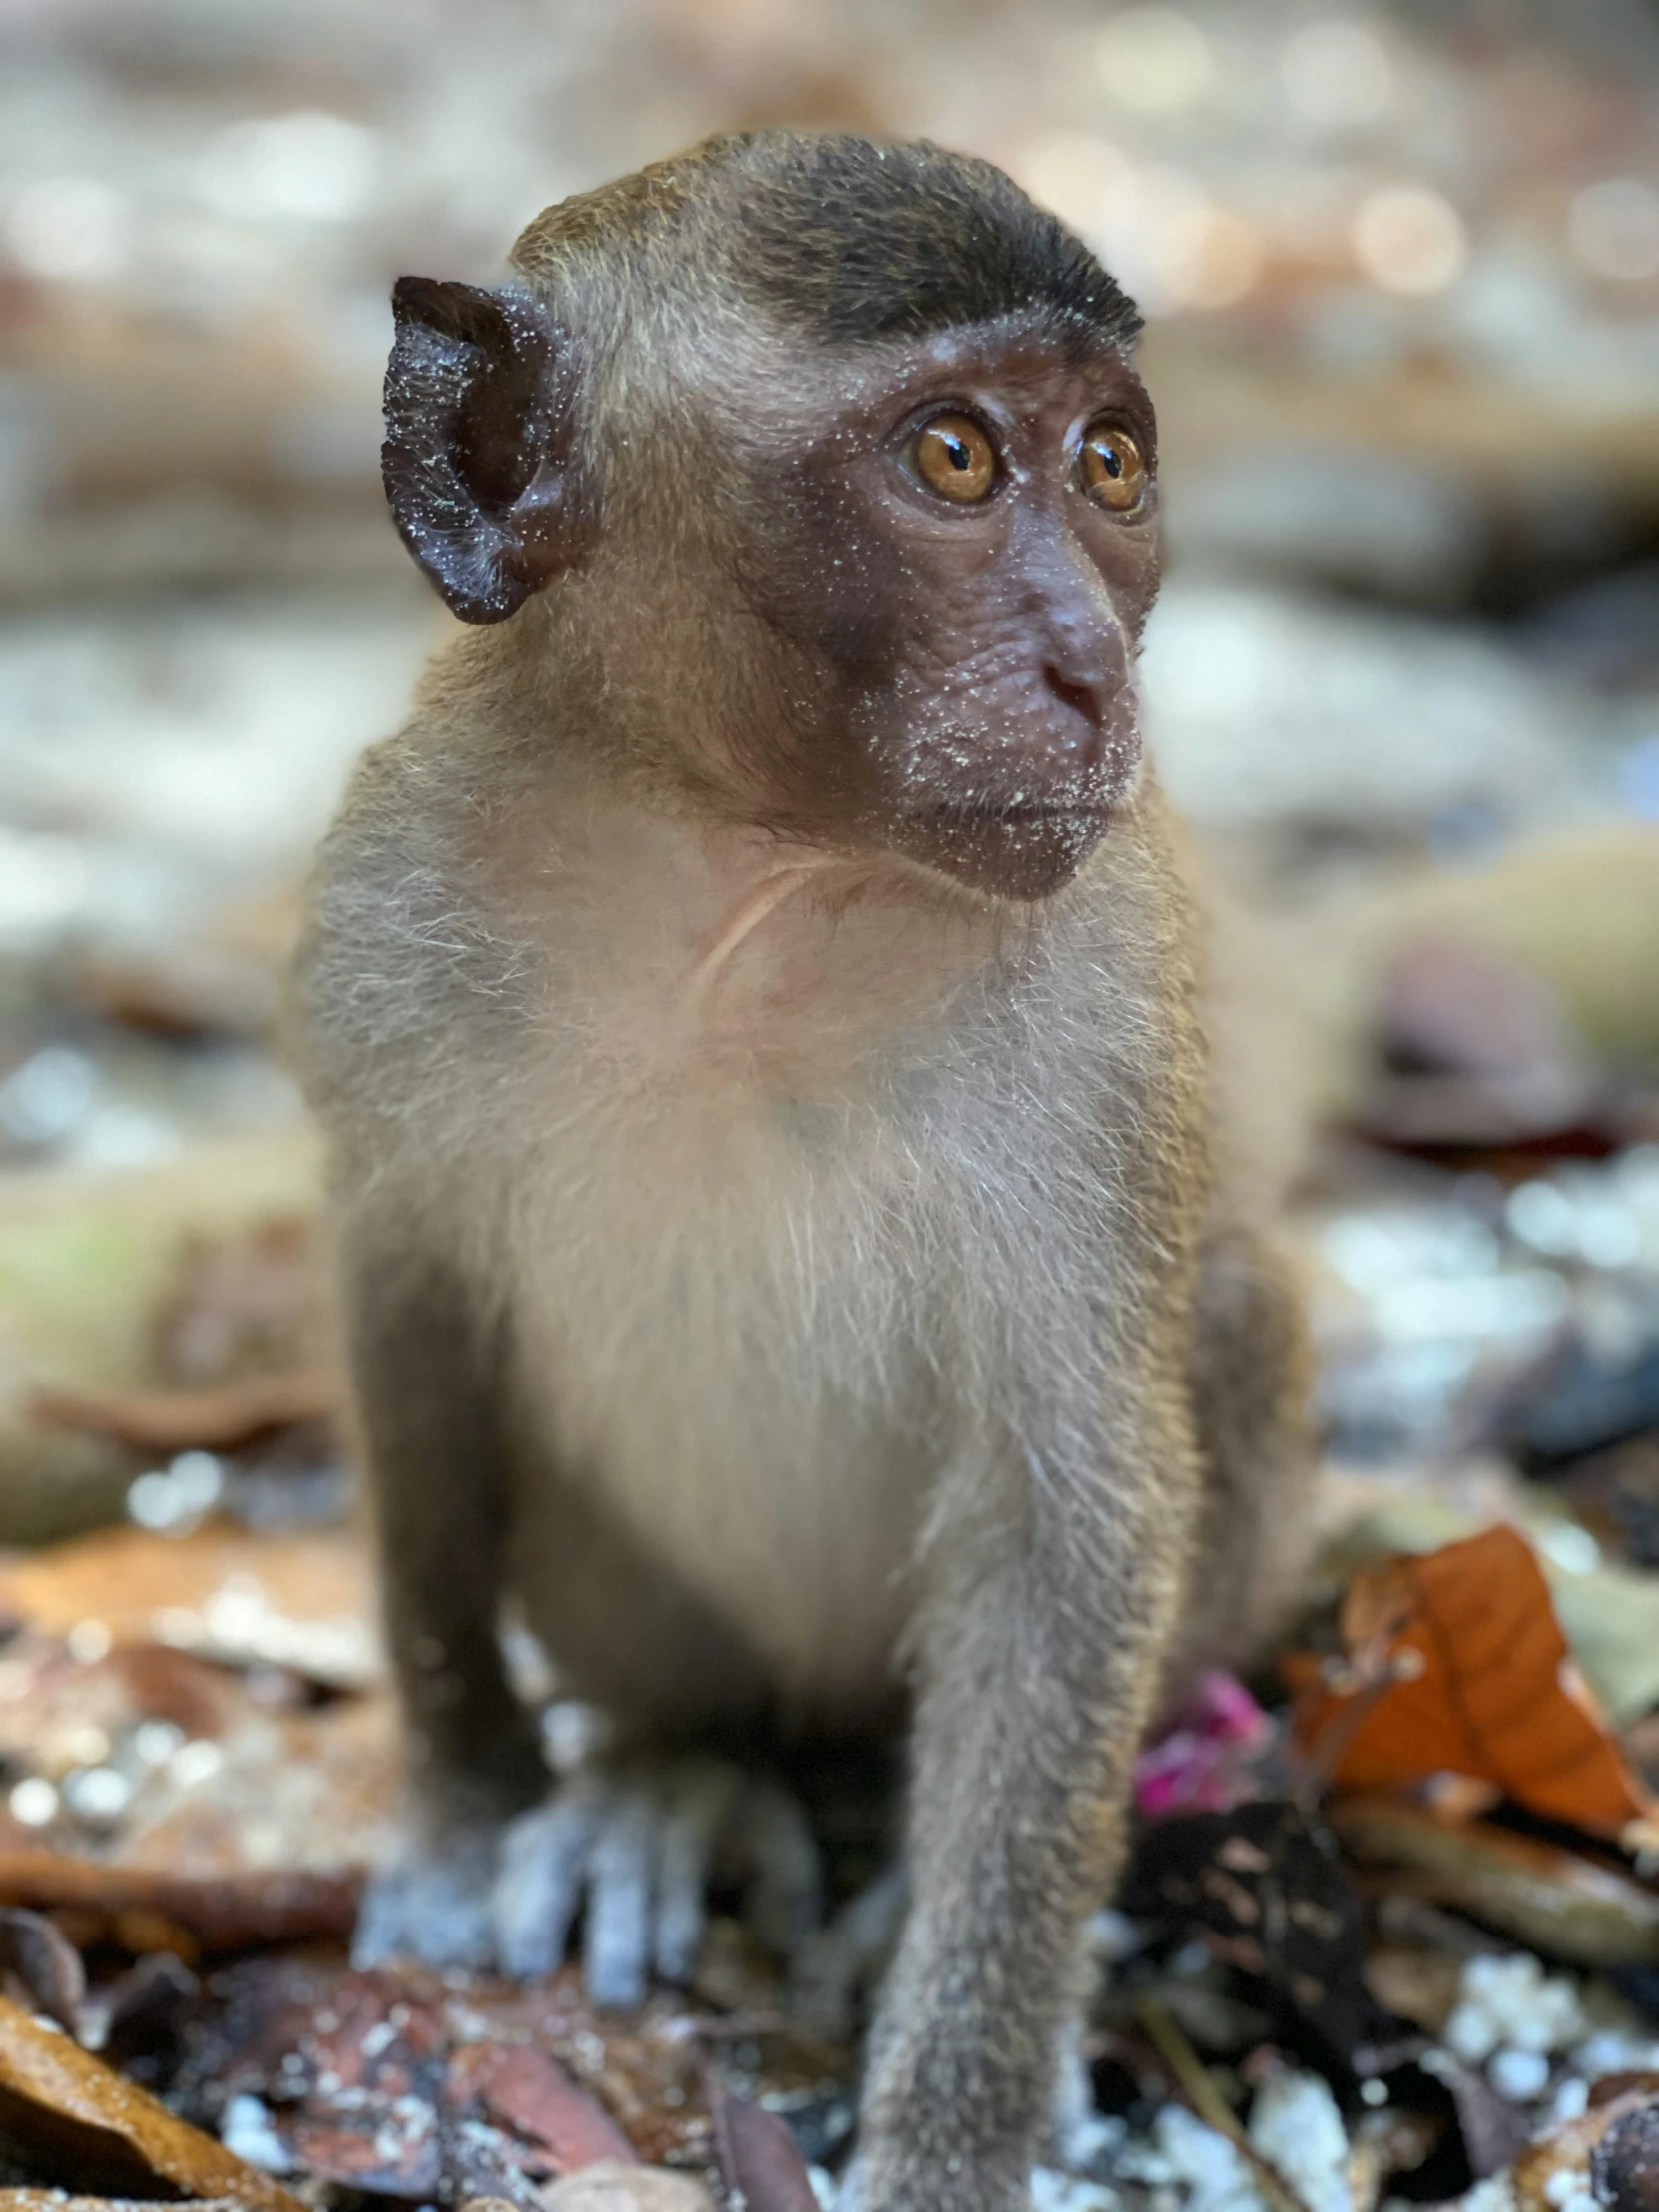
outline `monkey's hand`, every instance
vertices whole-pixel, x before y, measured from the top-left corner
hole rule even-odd
[[[745,1886],[747,1921],[761,1940],[778,1955],[789,1958],[820,1922],[821,1876],[818,1853],[805,1814],[780,1785],[707,1757],[650,1761],[640,1758],[585,1767],[558,1789],[546,1805],[517,1819],[507,1832],[493,1903],[495,1949],[503,1969],[524,1979],[544,1976],[559,1966],[578,1908],[585,1907],[583,1956],[588,1993],[598,2003],[627,2007],[643,2000],[650,1975],[681,1983],[692,1975],[704,1932],[710,1879],[732,1875]]]

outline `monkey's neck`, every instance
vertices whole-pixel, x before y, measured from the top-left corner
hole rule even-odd
[[[508,827],[513,934],[525,924],[545,948],[554,993],[590,1030],[605,1065],[634,1069],[648,1081],[739,1083],[793,1096],[856,1084],[859,1070],[940,1028],[957,993],[999,962],[1015,919],[956,892],[908,860],[852,859],[805,845],[784,845],[764,830],[721,825],[590,789],[551,810],[527,813]]]
[[[775,908],[834,864],[830,854],[805,857],[760,878],[745,892],[695,966],[690,979],[688,997],[693,1006],[702,1004],[718,985],[722,971],[750,933],[762,925]]]

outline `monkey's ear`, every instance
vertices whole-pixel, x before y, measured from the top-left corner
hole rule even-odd
[[[587,533],[575,490],[570,450],[571,369],[559,356],[547,316],[528,295],[404,276],[393,289],[395,336],[385,384],[383,478],[396,526],[406,546],[458,618],[477,624],[500,622],[581,557]]]

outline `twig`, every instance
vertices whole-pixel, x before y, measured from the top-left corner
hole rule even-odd
[[[1142,1998],[1136,2010],[1142,2024],[1177,2085],[1197,2116],[1232,2142],[1257,2175],[1273,2212],[1310,2212],[1303,2199],[1272,2162],[1258,2150],[1215,2085],[1179,2025],[1163,2004],[1151,1996]]]
[[[1421,1654],[1406,1646],[1384,1655],[1380,1664],[1354,1667],[1358,1677],[1299,1761],[1293,1794],[1304,1811],[1311,1811],[1330,1784],[1338,1764],[1382,1699],[1401,1682],[1413,1679],[1421,1670]]]

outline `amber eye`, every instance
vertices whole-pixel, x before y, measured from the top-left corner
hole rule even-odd
[[[1095,502],[1119,514],[1131,511],[1141,503],[1146,488],[1147,470],[1137,443],[1126,431],[1109,422],[1096,422],[1085,432],[1081,451],[1080,468],[1083,487]]]
[[[953,503],[972,503],[986,499],[997,479],[997,459],[990,440],[980,426],[965,415],[949,413],[933,417],[916,434],[910,446],[910,459],[915,472],[929,489]]]

